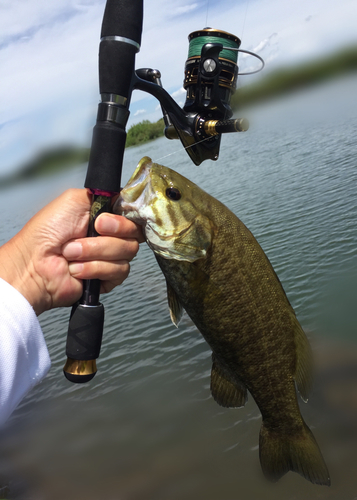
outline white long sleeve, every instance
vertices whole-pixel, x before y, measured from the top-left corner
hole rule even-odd
[[[8,418],[19,403],[30,390],[46,376],[51,364],[49,354],[39,322],[33,309],[26,299],[12,286],[0,278],[0,425]]]

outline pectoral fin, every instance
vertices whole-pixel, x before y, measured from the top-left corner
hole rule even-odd
[[[212,355],[213,365],[212,363],[211,380],[211,392],[214,399],[218,404],[224,407],[231,408],[241,407],[244,406],[247,400],[247,390],[243,383],[239,381],[233,380],[219,364],[214,355]]]
[[[170,313],[170,316],[173,323],[177,328],[179,324],[183,314],[183,308],[180,302],[176,293],[168,282],[166,280],[167,288],[167,294]]]

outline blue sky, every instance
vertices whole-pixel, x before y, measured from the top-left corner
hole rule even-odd
[[[89,145],[99,98],[97,60],[101,25],[105,0],[0,0],[0,175],[10,171],[30,159],[41,149],[63,143]],[[242,39],[241,48],[258,52],[266,61],[266,72],[277,66],[304,60],[323,54],[356,41],[356,23],[357,9],[355,0],[304,0],[294,1],[278,0],[206,1],[176,0],[172,3],[165,0],[144,0],[144,27],[141,50],[137,57],[136,67],[151,67],[160,69],[164,86],[182,105],[184,96],[182,91],[183,71],[188,51],[188,34],[207,25],[233,33]],[[136,90],[133,95],[129,126],[144,119],[157,120],[161,114],[156,100]],[[255,61],[240,54],[239,63],[241,70],[254,67]],[[240,84],[248,83],[250,77],[242,77]]]

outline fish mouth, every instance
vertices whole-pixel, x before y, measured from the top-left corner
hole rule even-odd
[[[150,158],[144,157],[139,163],[131,178],[129,180],[125,187],[121,190],[120,197],[122,197],[124,201],[128,203],[136,201],[142,194],[146,187],[149,181],[150,172],[153,164]]]
[[[121,191],[119,196],[113,207],[113,211],[130,219],[140,224],[145,224],[147,220],[140,216],[140,209],[148,205],[154,193],[151,186],[150,179],[151,168],[153,164],[151,159],[145,156],[139,163],[136,169],[126,185]]]

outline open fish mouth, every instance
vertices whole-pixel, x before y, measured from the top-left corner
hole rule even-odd
[[[126,185],[121,191],[119,196],[113,208],[114,212],[123,215],[140,224],[145,224],[148,218],[142,214],[143,209],[150,204],[150,202],[154,195],[154,192],[151,185],[150,178],[152,163],[148,158],[143,158],[139,163],[134,173]]]
[[[131,178],[129,180],[126,186],[121,190],[120,196],[124,201],[128,203],[136,201],[140,197],[147,186],[149,182],[150,175],[152,164],[152,162],[145,161],[142,159],[139,163]]]

